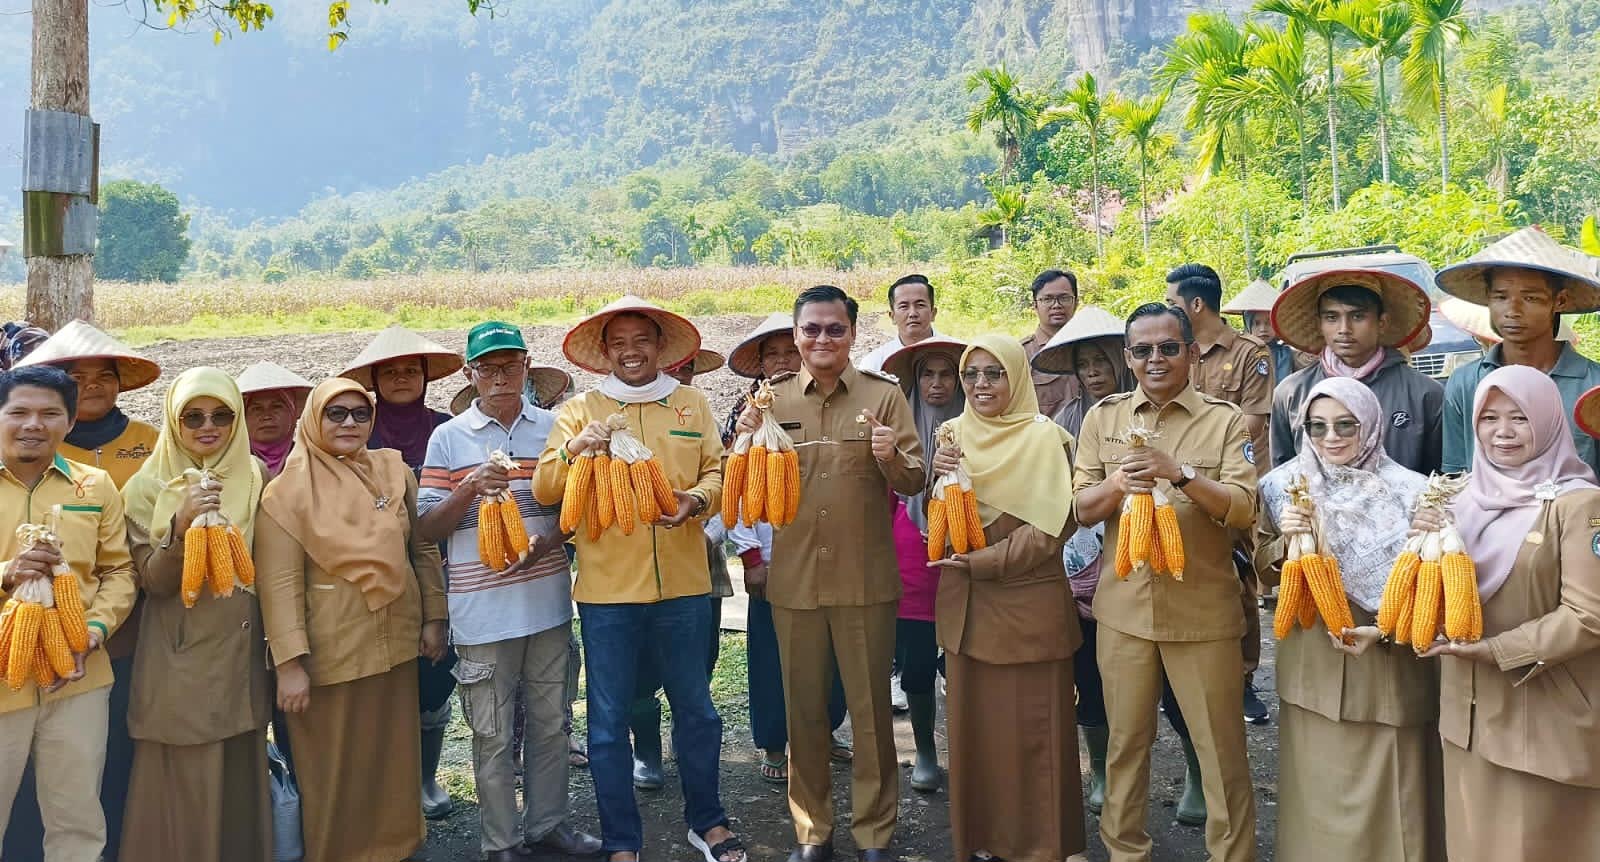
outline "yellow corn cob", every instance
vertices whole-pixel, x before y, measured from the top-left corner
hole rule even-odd
[[[505,568],[506,551],[506,540],[504,524],[500,514],[498,501],[485,497],[480,500],[478,526],[480,560],[484,566],[494,571],[499,571]]]
[[[1472,615],[1469,625],[1468,633],[1465,640],[1476,642],[1483,638],[1484,630],[1482,602],[1481,597],[1470,604]],[[1474,594],[1476,597],[1476,575],[1474,566],[1472,577],[1474,588]]]
[[[1155,543],[1161,546],[1162,554],[1169,574],[1177,581],[1182,581],[1186,563],[1185,553],[1175,511],[1171,505],[1163,505],[1155,508],[1154,513]]]
[[[586,510],[586,499],[593,491],[595,484],[595,457],[585,454],[574,459],[568,474],[564,491],[558,527],[563,534],[574,532],[579,525]]]
[[[626,537],[633,534],[638,517],[638,510],[634,498],[628,464],[618,458],[613,458],[610,465],[611,481],[611,491],[615,513],[615,522]]]
[[[521,561],[522,556],[528,553],[530,546],[529,536],[522,518],[520,508],[514,497],[508,490],[505,498],[500,501],[499,511],[505,534],[507,567]]]
[[[948,532],[948,528],[945,512],[945,501],[935,497],[929,500],[927,515],[928,531],[927,542],[929,563],[944,558],[944,549]]]
[[[800,499],[800,485],[801,479],[798,455],[797,451],[791,449],[784,452],[786,503],[784,525],[792,523],[798,512],[798,506]]]
[[[1397,558],[1388,578],[1376,616],[1376,626],[1384,635],[1392,637],[1395,631],[1400,609],[1405,597],[1414,593],[1421,560],[1419,553],[1408,546]]]
[[[598,541],[603,532],[602,520],[599,515],[598,505],[599,507],[598,495],[591,495],[586,501],[586,510],[584,521],[587,526],[587,535],[590,542]],[[597,463],[596,478],[599,476]]]
[[[744,480],[746,455],[742,453],[730,453],[724,465],[723,495],[721,501],[721,515],[725,527],[730,529],[739,521],[739,506]]]
[[[1131,512],[1125,507],[1119,517],[1116,547],[1115,568],[1118,578],[1125,578],[1132,572],[1131,549]]]
[[[941,493],[945,506],[945,510],[948,527],[948,540],[954,554],[965,554],[971,549],[968,534],[968,523],[965,513],[965,501],[958,483],[951,482],[945,485]]]
[[[1299,621],[1301,602],[1305,599],[1307,586],[1300,559],[1291,559],[1283,564],[1280,580],[1278,605],[1275,610],[1273,625],[1275,637],[1279,640],[1285,639]]]
[[[1312,598],[1325,626],[1331,632],[1337,634],[1347,627],[1345,619],[1349,614],[1348,601],[1332,560],[1317,553],[1302,557],[1301,563]]]
[[[88,634],[85,611],[76,575],[68,573],[54,576],[53,581],[53,592],[55,605],[60,615],[61,626],[69,647],[73,653],[87,652],[88,646]]]
[[[18,603],[13,600],[6,602],[3,613],[0,613],[0,679],[5,679],[10,659],[11,643],[13,639],[15,614],[14,612]]]
[[[602,452],[594,456],[592,468],[592,484],[597,503],[594,509],[598,530],[602,531],[611,527],[615,522],[615,500],[612,485],[611,457],[606,453]]]
[[[966,534],[971,550],[979,550],[987,547],[987,541],[980,515],[978,509],[975,491],[968,489],[961,493],[964,499],[963,510],[966,522]]]
[[[1440,562],[1443,594],[1445,601],[1444,625],[1446,637],[1453,641],[1465,641],[1472,638],[1474,611],[1473,606],[1480,603],[1474,565],[1465,553],[1453,552],[1443,554]]]
[[[1153,543],[1150,563],[1149,563],[1151,571],[1156,574],[1164,574],[1170,572],[1165,557],[1162,543],[1158,540]]]
[[[1442,570],[1439,562],[1435,560],[1424,560],[1420,566],[1413,610],[1413,620],[1410,637],[1415,650],[1420,653],[1431,645],[1438,631],[1443,597]]]
[[[213,594],[220,597],[227,597],[232,595],[235,583],[235,574],[232,555],[226,526],[222,524],[214,524],[206,527],[209,582]]]
[[[645,462],[645,466],[658,507],[664,514],[675,515],[678,510],[678,503],[677,498],[665,474],[663,464],[656,458],[652,457]]]
[[[1347,596],[1343,582],[1341,569],[1336,557],[1328,554],[1325,559],[1330,571],[1337,594],[1342,597]],[[1346,629],[1355,628],[1355,623],[1348,599],[1339,603],[1338,608],[1340,615],[1338,628],[1333,629],[1334,633],[1339,634]],[[1353,643],[1353,639],[1344,638],[1341,634],[1341,639],[1347,643]]]
[[[1402,594],[1396,615],[1394,631],[1392,638],[1396,644],[1408,644],[1412,641],[1410,635],[1414,619],[1414,612],[1415,590]]]
[[[1147,563],[1150,559],[1154,538],[1154,502],[1151,494],[1132,494],[1130,550],[1130,556],[1134,566]]]
[[[639,519],[641,523],[652,524],[663,515],[652,487],[653,483],[644,461],[638,461],[629,465],[629,474],[639,511]]]
[[[7,683],[13,691],[21,690],[32,670],[39,647],[39,634],[42,627],[44,607],[36,602],[20,602],[13,613],[15,620],[7,673]]]
[[[788,523],[785,507],[788,497],[786,484],[787,472],[782,451],[772,450],[767,453],[767,464],[766,475],[767,489],[766,512],[768,521],[774,526],[782,526]]]
[[[58,610],[53,607],[44,609],[44,615],[41,625],[40,640],[46,659],[57,677],[67,677],[75,671],[75,662],[72,652],[67,643],[62,627]]]
[[[31,669],[35,684],[40,688],[45,688],[55,683],[58,677],[45,653],[42,642],[36,644]]]
[[[255,582],[255,568],[248,549],[245,544],[243,535],[236,525],[228,525],[227,530],[230,550],[234,566],[239,582],[245,586],[253,586]]]
[[[184,561],[182,573],[181,598],[186,608],[192,608],[198,599],[202,589],[208,578],[208,537],[205,526],[191,526],[186,531],[184,537]]]
[[[745,488],[743,496],[744,516],[747,526],[764,519],[767,499],[767,450],[764,446],[756,445],[750,448],[747,455]]]

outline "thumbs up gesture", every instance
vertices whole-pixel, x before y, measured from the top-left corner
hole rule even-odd
[[[860,415],[871,427],[871,450],[874,458],[881,462],[887,462],[893,459],[897,454],[896,441],[896,435],[893,429],[879,421],[875,415],[870,411],[863,410]]]

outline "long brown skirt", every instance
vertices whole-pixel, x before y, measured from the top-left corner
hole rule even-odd
[[[309,862],[396,862],[413,854],[426,840],[426,828],[421,811],[420,782],[420,725],[416,665],[409,661],[385,673],[335,685],[312,687],[308,711],[288,716],[289,733],[301,798],[305,859]]]
[[[1392,862],[1443,862],[1445,856],[1441,754],[1436,724],[1404,728],[1365,722],[1339,722],[1286,702],[1280,708],[1279,800],[1275,853],[1276,862],[1325,862],[1336,847],[1338,858]]]
[[[1443,743],[1446,794],[1445,803],[1450,862],[1504,862],[1508,860],[1600,860],[1600,789],[1561,784],[1529,773],[1504,768],[1447,741]]]
[[[1058,862],[1085,850],[1086,840],[1074,703],[1075,692],[1071,660],[1013,665],[988,664],[960,655],[947,654],[950,815],[955,860],[965,862],[978,850],[1014,862]]]
[[[269,862],[272,858],[272,824],[265,749],[267,736],[264,729],[241,734],[215,743],[179,746],[136,740],[119,857],[126,862]]]

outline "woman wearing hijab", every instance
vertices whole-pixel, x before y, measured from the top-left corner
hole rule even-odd
[[[1072,499],[1070,492],[1072,436],[1039,413],[1026,355],[1017,340],[998,334],[975,338],[959,361],[967,408],[955,422],[957,446],[938,449],[933,472],[944,475],[960,464],[971,476],[988,547],[935,562],[942,570],[936,606],[938,635],[947,657],[951,827],[956,860],[1001,859],[1022,862],[1082,859],[1086,844],[1074,712],[1073,652],[1082,639],[1061,556]],[[1063,489],[1057,493],[1039,493],[1040,488]]]
[[[296,420],[312,387],[311,383],[293,372],[273,363],[263,361],[249,367],[237,377],[238,387],[244,399],[244,414],[251,452],[265,463],[269,478],[278,475],[293,444]]]
[[[1422,862],[1445,859],[1438,723],[1438,667],[1435,661],[1419,661],[1408,646],[1383,644],[1360,660],[1343,652],[1341,644],[1321,627],[1294,630],[1278,644],[1277,689],[1281,703],[1279,806],[1275,857],[1282,862],[1324,859],[1330,846],[1351,858]],[[1306,442],[1295,457],[1261,479],[1255,563],[1266,585],[1278,583],[1288,537],[1308,532],[1317,522],[1326,549],[1338,562],[1354,620],[1370,627],[1391,568],[1407,539],[1410,519],[1427,479],[1390,459],[1382,443],[1388,415],[1370,388],[1353,378],[1329,377],[1310,389],[1296,423]],[[1293,504],[1288,490],[1303,480],[1313,504],[1311,511]]]
[[[271,659],[276,668],[278,705],[288,715],[301,797],[306,858],[320,862],[403,859],[417,850],[426,838],[419,783],[420,759],[416,660],[419,655],[436,660],[444,654],[447,616],[438,544],[417,538],[416,478],[394,450],[367,450],[376,399],[354,381],[332,377],[313,389],[296,431],[296,443],[281,472],[263,494],[255,546],[262,611]]]
[[[120,857],[131,862],[183,859],[198,862],[266,862],[271,859],[271,822],[265,750],[271,698],[256,590],[238,584],[230,597],[204,591],[192,608],[185,608],[180,595],[187,529],[198,515],[219,511],[252,542],[265,478],[238,423],[244,403],[234,382],[221,369],[202,367],[181,373],[167,392],[163,424],[153,452],[124,488],[130,544],[143,594],[143,633],[136,646],[129,726],[136,747]],[[191,482],[185,473],[191,470],[207,471],[206,482]]]
[[[1593,472],[1577,455],[1556,384],[1548,375],[1528,366],[1504,366],[1486,375],[1476,390],[1472,415],[1476,443],[1468,485],[1453,501],[1450,514],[1475,565],[1484,625],[1484,639],[1473,643],[1437,643],[1424,655],[1442,656],[1440,713],[1449,858],[1454,862],[1517,859],[1600,859],[1600,699],[1600,543],[1595,526],[1600,497]],[[1414,527],[1436,529],[1443,520],[1435,510],[1422,510]]]

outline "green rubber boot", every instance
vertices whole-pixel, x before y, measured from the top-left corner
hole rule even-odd
[[[1102,812],[1105,798],[1106,782],[1106,761],[1109,732],[1109,726],[1083,727],[1083,734],[1090,761],[1091,773],[1089,793],[1086,803],[1091,812],[1098,815]]]
[[[1203,826],[1207,819],[1207,813],[1201,773],[1196,752],[1191,741],[1185,738],[1180,738],[1183,748],[1186,764],[1184,791],[1177,805],[1176,818],[1179,823],[1188,826]]]
[[[911,777],[911,784],[914,790],[925,793],[936,792],[941,786],[941,772],[938,762],[935,738],[935,710],[934,693],[929,692],[918,694],[907,694],[909,713],[916,749],[916,758]]]

